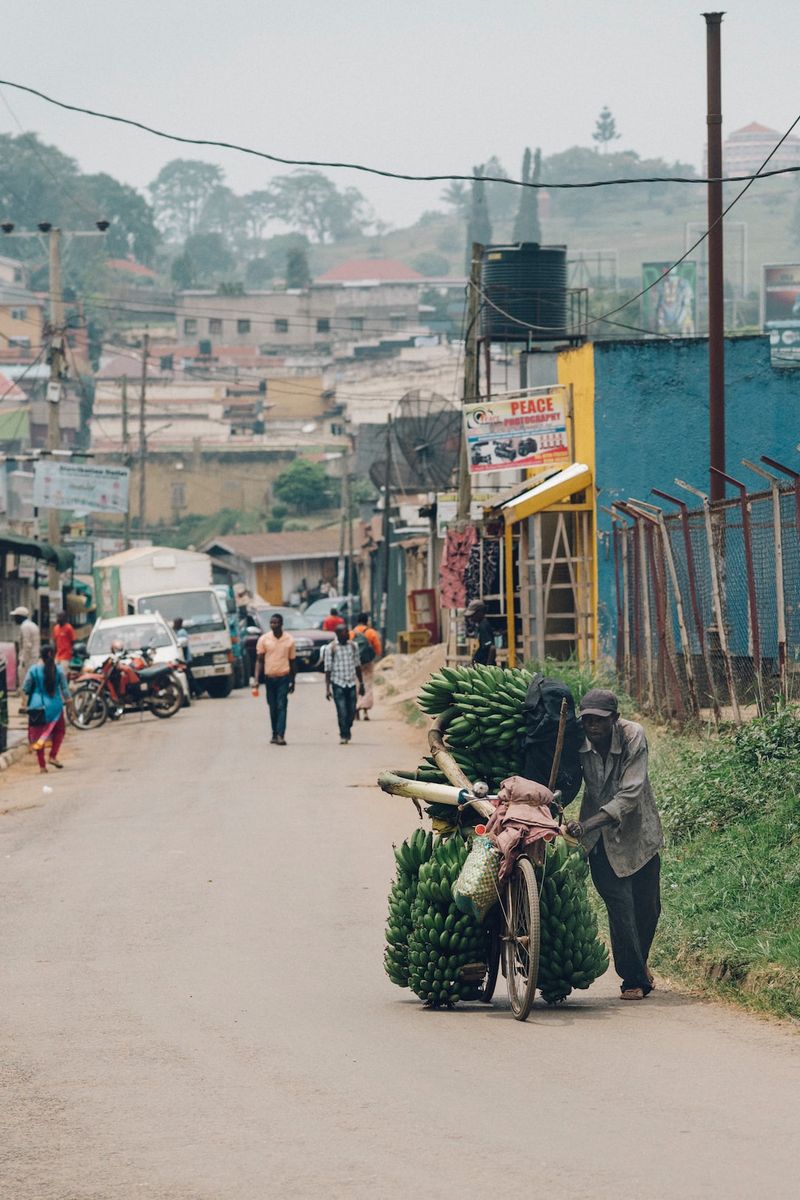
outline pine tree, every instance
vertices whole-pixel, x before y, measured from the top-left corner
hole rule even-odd
[[[539,216],[538,189],[531,187],[522,188],[519,208],[513,230],[512,240],[515,242],[540,243],[542,236]],[[531,151],[527,147],[524,154],[522,169],[522,182],[527,183],[539,183],[541,171],[541,151],[537,148],[533,161],[533,168],[531,172]]]
[[[483,178],[484,166],[473,167],[473,176],[470,212],[468,224],[465,263],[466,274],[470,275],[472,259],[472,244],[476,242],[483,245],[489,244],[492,238],[492,234]]]
[[[603,147],[603,153],[607,152],[608,145],[611,141],[619,139],[621,135],[617,132],[615,120],[608,106],[604,106],[600,113],[596,123],[595,131],[592,135],[593,140]]]

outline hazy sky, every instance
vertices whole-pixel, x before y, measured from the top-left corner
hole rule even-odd
[[[13,21],[7,13],[0,38],[0,77],[33,86],[66,101],[142,120],[171,132],[234,141],[288,157],[344,160],[415,173],[466,171],[495,152],[516,176],[524,147],[540,145],[545,155],[575,144],[588,145],[599,108],[608,103],[622,135],[617,147],[701,164],[705,130],[705,26],[698,3],[676,0],[408,0],[394,5],[382,0],[109,0],[27,0]],[[723,107],[726,132],[756,119],[783,132],[800,112],[797,53],[800,42],[800,7],[795,0],[731,0],[723,25]],[[76,158],[84,171],[105,171],[142,189],[172,157],[198,157],[220,162],[236,192],[260,188],[281,169],[229,151],[206,151],[172,144],[140,132],[64,111],[5,87],[0,98],[0,131],[19,132],[2,96],[22,124]],[[442,186],[382,181],[352,172],[330,172],[340,183],[358,185],[384,220],[404,225],[435,204]]]

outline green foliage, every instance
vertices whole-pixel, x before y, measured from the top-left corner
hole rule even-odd
[[[171,279],[176,288],[183,290],[192,288],[196,280],[197,272],[194,262],[190,255],[185,252],[173,259],[170,270]]]
[[[271,510],[271,516],[276,519],[283,520],[288,514],[288,508],[282,504],[273,504]]]
[[[473,176],[470,213],[467,232],[467,241],[465,255],[465,269],[468,277],[471,271],[472,251],[472,244],[477,243],[485,245],[491,243],[492,235],[484,183],[482,177],[484,173],[484,166],[475,166],[473,170]]]
[[[197,233],[187,237],[184,246],[184,253],[193,264],[197,280],[204,283],[215,281],[220,276],[232,270],[234,266],[234,259],[222,235],[216,231],[207,233]]]
[[[576,658],[558,659],[548,657],[542,660],[534,660],[525,664],[525,669],[533,673],[540,673],[546,677],[559,679],[571,690],[577,706],[585,693],[594,687],[604,687],[613,690],[618,698],[622,707],[626,698],[619,690],[612,674],[602,668],[593,670],[589,667],[581,664]]]
[[[272,516],[266,520],[266,526],[267,532],[274,533],[278,533],[282,531],[284,527],[284,523],[283,519]]]
[[[99,217],[109,221],[110,226],[105,236],[105,255],[110,258],[124,258],[131,252],[139,262],[149,265],[153,262],[159,239],[152,208],[136,190],[128,185],[120,183],[107,173],[84,176],[82,183],[92,206],[96,207]]]
[[[149,185],[158,226],[169,236],[177,240],[185,240],[197,230],[203,208],[213,192],[222,185],[224,178],[223,170],[217,165],[197,160],[174,159],[165,164],[154,181]]]
[[[616,129],[616,122],[608,106],[604,106],[597,119],[595,130],[592,134],[592,139],[600,145],[606,151],[610,142],[619,139],[620,135]]]
[[[449,271],[449,260],[443,256],[434,252],[426,251],[416,256],[412,261],[412,266],[421,274],[425,276],[446,276]]]
[[[338,241],[361,232],[368,223],[367,207],[364,197],[356,188],[348,187],[340,191],[332,180],[321,172],[314,170],[297,170],[288,175],[274,177],[270,190],[273,200],[272,212],[275,218],[313,237],[320,243]]]
[[[538,191],[533,188],[521,188],[519,207],[512,234],[512,242],[541,243],[542,235],[539,217],[539,200]],[[522,167],[522,180],[526,183],[538,182],[541,176],[541,151],[537,148],[533,162],[533,168],[530,148],[525,150]]]
[[[256,511],[244,511],[237,509],[224,508],[215,513],[206,515],[196,514],[188,514],[172,525],[162,524],[155,532],[158,544],[172,546],[183,549],[193,546],[198,546],[210,538],[233,533],[253,533],[262,532],[264,527],[264,516]]]
[[[245,270],[245,282],[248,288],[257,289],[262,289],[274,278],[275,270],[270,260],[264,257],[248,259]]]
[[[276,497],[294,511],[302,514],[330,507],[333,496],[333,485],[321,463],[314,463],[298,457],[273,483],[273,492]]]
[[[287,253],[286,272],[286,288],[304,290],[310,286],[312,277],[306,253],[302,247],[294,247]]]

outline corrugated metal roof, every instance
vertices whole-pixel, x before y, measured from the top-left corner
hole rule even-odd
[[[338,555],[340,546],[340,529],[339,524],[314,530],[288,531],[277,533],[226,535],[209,539],[204,545],[205,551],[217,553],[221,550],[252,562],[278,561],[289,559],[327,557]]]

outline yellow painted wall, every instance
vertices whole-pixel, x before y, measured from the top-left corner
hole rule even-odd
[[[587,343],[580,347],[559,353],[557,357],[558,383],[572,386],[573,401],[574,445],[573,451],[574,461],[587,464],[595,477],[595,444],[594,399],[595,384],[594,369],[594,351],[592,343]]]
[[[8,338],[29,338],[31,350],[39,350],[42,344],[43,310],[39,305],[26,305],[23,300],[0,305],[0,344],[5,349],[8,345]],[[12,318],[12,311],[26,309],[26,318],[22,320]]]
[[[319,419],[323,414],[326,407],[322,397],[323,389],[323,381],[321,376],[300,376],[288,378],[268,378],[266,400],[268,406],[266,416],[267,423],[277,420]]]

